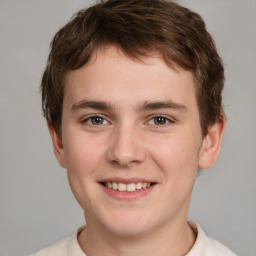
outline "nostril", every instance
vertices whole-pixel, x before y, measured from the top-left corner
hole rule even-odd
[[[130,131],[130,133],[128,134],[124,132],[119,131],[112,139],[108,148],[107,157],[108,160],[111,164],[120,166],[125,167],[140,163],[144,161],[146,154],[144,146],[141,144],[140,140],[136,140],[136,136],[132,136],[134,131]]]

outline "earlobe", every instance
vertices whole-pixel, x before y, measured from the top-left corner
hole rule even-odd
[[[63,148],[62,141],[60,137],[50,122],[48,121],[47,123],[48,127],[51,137],[53,145],[54,153],[60,165],[64,168],[66,168],[65,157],[64,149]]]
[[[208,132],[203,141],[199,156],[199,162],[198,167],[201,169],[205,169],[209,168],[214,165],[219,155],[221,144],[222,139],[225,129],[226,119],[225,114],[222,114],[222,116],[219,121],[218,121],[212,126],[208,129]]]

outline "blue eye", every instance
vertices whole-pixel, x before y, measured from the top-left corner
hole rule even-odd
[[[106,124],[108,123],[104,117],[97,115],[93,116],[91,116],[87,118],[82,122],[84,123],[88,123],[88,124],[97,126]]]

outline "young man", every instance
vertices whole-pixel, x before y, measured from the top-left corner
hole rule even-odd
[[[198,224],[186,221],[193,185],[199,168],[204,169],[211,167],[217,159],[225,126],[225,115],[222,108],[221,94],[223,89],[224,71],[213,41],[205,28],[205,24],[199,15],[174,3],[160,0],[109,0],[81,11],[55,35],[42,83],[43,109],[52,139],[55,154],[61,166],[67,169],[69,182],[74,195],[85,212],[86,226],[82,227],[70,238],[65,239],[33,255],[76,256],[120,255],[197,256],[230,256],[234,254],[222,244],[206,236]]]

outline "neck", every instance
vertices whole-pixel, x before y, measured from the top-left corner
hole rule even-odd
[[[132,255],[149,256],[153,255],[166,256],[172,256],[170,255],[181,256],[186,255],[192,247],[195,241],[196,237],[193,231],[185,219],[184,221],[175,222],[169,225],[165,225],[156,231],[149,232],[146,234],[137,235],[133,237],[124,237],[107,232],[103,229],[87,226],[87,228],[81,232],[78,238],[79,243],[83,251],[88,255],[95,255],[116,256],[120,255],[125,256]]]

